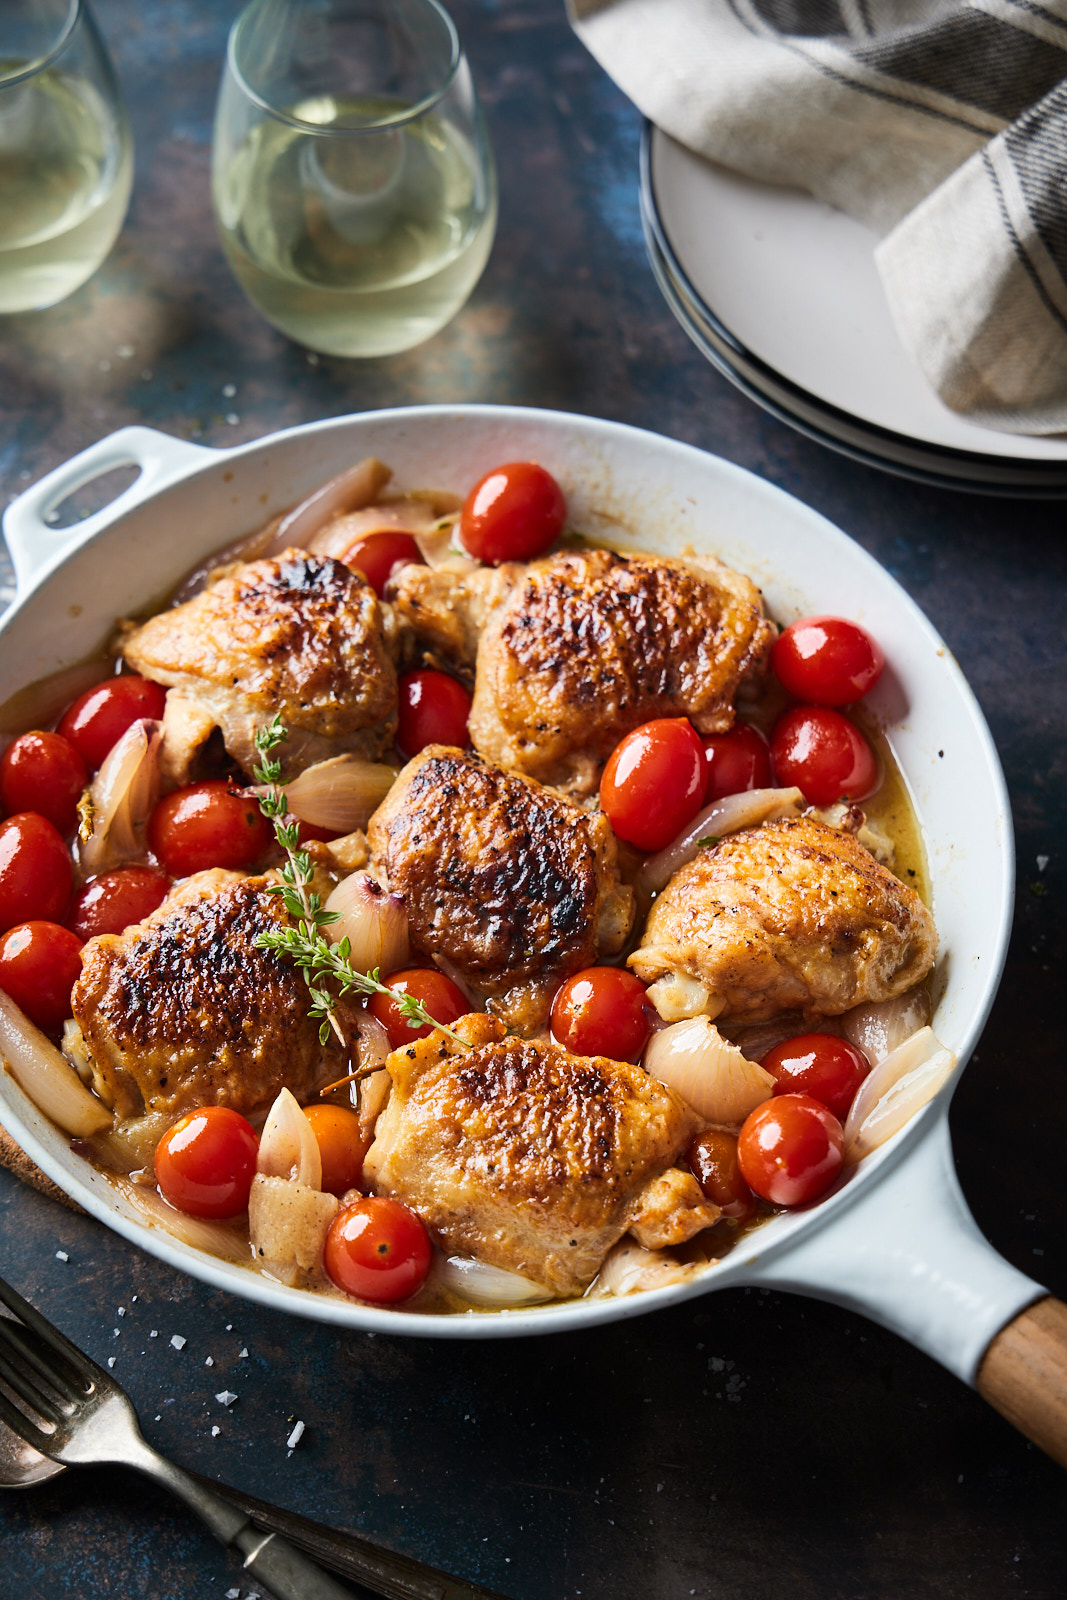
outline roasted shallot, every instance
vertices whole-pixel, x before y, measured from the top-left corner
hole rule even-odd
[[[0,1061],[34,1105],[66,1133],[82,1138],[98,1134],[111,1125],[112,1115],[82,1081],[69,1061],[27,1017],[4,991],[0,989]]]
[[[345,753],[310,766],[284,788],[289,810],[298,819],[338,835],[346,835],[364,827],[395,781],[396,769],[388,765],[375,763]]]
[[[78,843],[78,863],[86,876],[94,876],[126,862],[143,859],[146,852],[146,827],[160,793],[160,750],[163,723],[144,719],[133,723],[111,749],[89,789],[91,833]]]
[[[661,1029],[652,1036],[642,1062],[647,1071],[676,1092],[710,1123],[739,1125],[754,1108],[773,1093],[775,1079],[723,1038],[709,1018],[702,1014]]]
[[[859,1089],[844,1127],[846,1163],[855,1163],[889,1139],[927,1103],[947,1079],[956,1065],[956,1055],[939,1042],[929,1027],[923,1027],[877,1063]]]
[[[350,943],[350,962],[359,972],[379,971],[387,974],[405,966],[410,956],[407,917],[403,897],[388,892],[366,873],[356,872],[339,882],[326,900],[325,910],[338,916],[328,928],[329,937],[335,945],[346,937]]]
[[[648,857],[635,878],[634,887],[640,902],[647,902],[652,895],[661,891],[678,870],[695,857],[702,848],[724,836],[769,820],[799,815],[805,803],[800,790],[796,788],[751,790],[724,797],[701,810],[693,821],[665,848]]]

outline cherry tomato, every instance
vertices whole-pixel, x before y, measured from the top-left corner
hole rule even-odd
[[[772,654],[772,668],[782,685],[800,700],[821,705],[838,706],[854,702],[874,687],[884,669],[884,654],[876,641],[857,624],[843,618],[816,616],[799,619],[784,630],[776,642]]]
[[[380,599],[387,581],[398,567],[408,564],[424,564],[418,545],[411,535],[398,531],[382,531],[368,534],[356,539],[345,550],[339,559],[347,566],[361,573]]]
[[[776,1078],[777,1085],[773,1092],[775,1096],[796,1092],[809,1096],[825,1106],[843,1123],[861,1083],[870,1071],[870,1064],[863,1053],[844,1039],[818,1032],[794,1037],[772,1048],[760,1064]]]
[[[324,1267],[331,1280],[345,1292],[360,1299],[389,1305],[409,1298],[421,1287],[428,1273],[431,1259],[431,1242],[422,1218],[398,1201],[385,1197],[367,1197],[350,1205],[336,1215],[328,1228],[324,1246]]]
[[[159,720],[164,714],[166,690],[158,684],[137,676],[127,675],[110,679],[86,691],[74,701],[61,718],[57,730],[74,748],[91,771],[99,768],[114,745],[134,722],[143,719]]]
[[[459,681],[444,673],[429,668],[403,674],[399,681],[398,731],[396,737],[397,749],[409,759],[431,744],[465,747],[468,742],[468,720],[472,702],[469,694]]]
[[[724,1215],[736,1221],[748,1221],[756,1212],[756,1199],[740,1171],[737,1155],[737,1138],[726,1130],[710,1129],[692,1139],[687,1152],[688,1163],[706,1198],[721,1207]]]
[[[256,1171],[259,1141],[249,1122],[235,1110],[220,1106],[207,1106],[188,1113],[179,1119],[157,1144],[154,1160],[155,1174],[160,1191],[175,1208],[192,1215],[213,1218],[234,1217],[247,1210],[252,1181]]]
[[[844,1138],[840,1122],[826,1107],[808,1095],[789,1093],[768,1100],[756,1107],[743,1124],[738,1141],[738,1162],[742,1176],[757,1194],[777,1205],[792,1206],[807,1204],[825,1192],[838,1175],[843,1163]]]
[[[728,795],[773,786],[774,778],[769,745],[762,733],[750,724],[739,722],[726,733],[703,738],[707,777],[705,804]]]
[[[771,738],[771,752],[779,784],[799,786],[808,801],[815,805],[830,805],[842,799],[862,800],[874,791],[879,781],[878,761],[872,748],[862,733],[839,711],[822,707],[798,706],[785,711],[775,724]]]
[[[50,921],[36,920],[23,923],[9,930],[0,941],[0,985],[35,1024],[47,1033],[58,1032],[71,1014],[70,1003],[71,991],[81,972],[82,941],[70,930]]]
[[[134,866],[113,869],[89,881],[75,896],[66,920],[68,925],[82,941],[105,934],[117,934],[133,924],[141,922],[159,906],[170,888],[170,880],[162,873],[152,868]]]
[[[255,863],[269,848],[273,833],[256,800],[238,792],[223,780],[208,780],[177,790],[161,799],[154,808],[148,822],[148,840],[152,851],[171,875],[181,877],[209,868],[243,869]]]
[[[624,969],[611,967],[590,967],[568,978],[557,991],[552,1003],[551,1024],[553,1036],[566,1050],[579,1055],[602,1055],[619,1061],[631,1061],[639,1056],[649,1036],[650,1024],[645,1011],[645,987],[635,976]]]
[[[556,479],[535,462],[513,462],[496,467],[476,484],[465,500],[458,525],[458,542],[469,555],[490,565],[509,560],[530,560],[545,553],[562,530],[566,516],[566,500]]]
[[[0,931],[30,920],[58,921],[64,913],[71,893],[73,870],[70,854],[53,824],[35,812],[23,812],[9,818],[0,825]]]
[[[75,826],[78,801],[87,781],[87,771],[82,758],[70,743],[58,733],[33,731],[16,738],[0,758],[0,805],[7,814],[33,811],[45,817],[60,833],[69,834]]]
[[[436,968],[409,968],[395,972],[384,980],[390,990],[411,995],[421,1002],[438,1023],[449,1026],[460,1017],[470,1013],[470,1004],[454,982]],[[427,1035],[433,1030],[427,1025],[416,1025],[406,1021],[396,999],[377,992],[368,1002],[368,1009],[386,1029],[393,1050]]]
[[[361,1185],[363,1161],[370,1141],[364,1134],[358,1117],[354,1111],[341,1105],[320,1103],[303,1108],[318,1144],[322,1163],[322,1190],[338,1195]]]
[[[617,836],[644,851],[657,851],[671,842],[702,808],[707,781],[704,749],[698,736],[686,718],[668,718],[651,721],[630,732],[611,753],[600,784],[600,804]]]

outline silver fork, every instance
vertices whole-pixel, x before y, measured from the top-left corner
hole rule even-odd
[[[224,1546],[233,1546],[244,1556],[244,1568],[279,1600],[352,1600],[352,1592],[338,1584],[279,1534],[260,1532],[242,1512],[159,1454],[144,1439],[131,1401],[117,1382],[68,1340],[0,1278],[0,1301],[18,1318],[21,1327],[0,1315],[0,1378],[39,1420],[35,1420],[0,1391],[0,1419],[37,1452],[63,1465],[120,1464],[133,1467],[175,1494],[198,1514]]]

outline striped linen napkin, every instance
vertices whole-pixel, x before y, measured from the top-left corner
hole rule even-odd
[[[881,234],[875,258],[899,334],[944,402],[977,423],[1020,433],[1067,432],[1067,0],[685,0],[566,0],[575,31],[607,72],[657,126],[696,152],[758,179],[800,187],[858,218]]]

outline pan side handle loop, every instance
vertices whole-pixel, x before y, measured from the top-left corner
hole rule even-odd
[[[982,1235],[969,1211],[955,1175],[945,1106],[928,1107],[914,1143],[909,1140],[857,1194],[853,1204],[840,1206],[822,1227],[808,1230],[787,1248],[756,1262],[748,1275],[751,1281],[824,1299],[869,1317],[913,1343],[973,1387],[984,1357],[998,1334],[1048,1292],[1004,1260]]]

